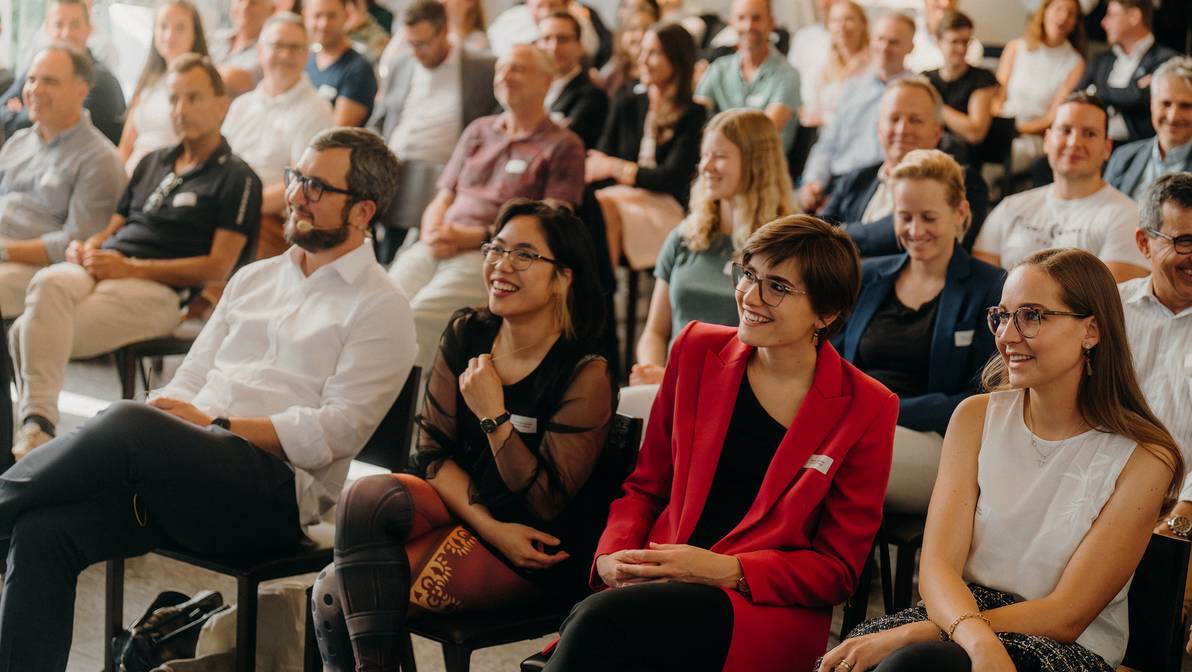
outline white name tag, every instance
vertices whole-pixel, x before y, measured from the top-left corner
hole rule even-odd
[[[319,96],[330,101],[335,100],[338,96],[338,89],[330,84],[324,84],[319,86],[317,92]]]
[[[568,120],[566,116],[561,112],[557,111],[551,111],[549,114],[551,121],[558,125],[565,127],[568,125]]]
[[[175,195],[172,202],[173,208],[190,207],[194,207],[197,203],[197,195],[193,192],[182,192]]]
[[[527,161],[520,159],[511,159],[505,164],[504,171],[510,174],[519,175],[525,172],[528,166]]]
[[[538,427],[537,419],[532,417],[528,417],[515,414],[511,414],[510,421],[513,426],[519,433],[526,434],[532,434],[537,433]]]
[[[809,457],[804,466],[807,469],[815,469],[826,476],[834,461],[831,457],[820,454],[816,454]]]
[[[965,330],[954,332],[954,343],[956,347],[964,347],[971,346],[974,336],[974,330]]]
[[[766,104],[766,97],[762,94],[754,94],[746,97],[746,106],[751,108],[760,109]]]

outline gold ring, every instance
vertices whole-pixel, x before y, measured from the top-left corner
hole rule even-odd
[[[837,669],[842,668],[844,669],[844,672],[851,672],[853,668],[853,664],[846,660],[840,662],[836,667]]]

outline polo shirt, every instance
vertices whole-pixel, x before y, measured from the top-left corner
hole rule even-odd
[[[340,95],[365,106],[370,114],[376,97],[378,86],[373,69],[359,53],[349,47],[339,59],[323,70],[318,69],[315,52],[310,54],[305,70],[306,74],[321,97],[334,106]]]
[[[261,182],[245,162],[233,154],[226,140],[221,139],[221,144],[205,162],[179,176],[174,175],[174,162],[183,150],[181,144],[151,152],[138,165],[115,211],[126,219],[124,225],[103,243],[103,249],[111,249],[131,258],[162,259],[197,257],[209,254],[216,229],[226,229],[246,236],[250,245],[254,241],[259,227],[262,196]],[[145,212],[145,206],[151,195],[158,191],[167,192],[156,210]],[[176,182],[171,190],[162,188]]]
[[[798,113],[801,104],[800,75],[775,48],[770,48],[766,58],[755,73],[752,81],[745,81],[741,69],[741,55],[739,51],[713,61],[699,82],[696,94],[712,101],[718,111],[739,108],[749,108],[763,111],[772,104],[777,103],[784,105],[791,111],[791,116],[781,132],[784,150],[789,150],[796,134]]]
[[[332,108],[318,94],[304,74],[290,89],[276,96],[269,95],[259,86],[234,100],[223,123],[223,132],[234,153],[248,164],[266,186],[282,182],[284,169],[297,163],[313,137],[321,131],[334,125]]]

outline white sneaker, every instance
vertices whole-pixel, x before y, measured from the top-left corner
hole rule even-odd
[[[30,422],[23,425],[18,432],[11,452],[16,460],[20,460],[36,448],[49,441],[54,437],[43,430],[37,423]]]

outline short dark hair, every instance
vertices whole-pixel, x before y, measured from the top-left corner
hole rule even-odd
[[[402,23],[408,28],[422,22],[429,22],[437,34],[446,27],[447,18],[444,4],[438,0],[415,0],[405,10],[402,16]]]
[[[1105,120],[1104,129],[1106,136],[1108,136],[1108,112],[1104,103],[1099,97],[1092,93],[1085,91],[1076,91],[1065,96],[1061,102],[1061,106],[1072,103],[1087,105],[1095,107],[1101,111]]]
[[[60,6],[72,6],[79,7],[82,9],[85,19],[89,26],[91,20],[89,7],[85,0],[51,0],[49,6],[57,5]]]
[[[810,215],[793,215],[780,218],[763,226],[751,235],[741,252],[742,263],[747,263],[754,256],[765,256],[772,266],[793,259],[798,263],[802,275],[801,279],[815,313],[820,316],[837,315],[836,319],[826,328],[826,335],[830,336],[842,327],[847,316],[852,310],[858,298],[861,281],[859,253],[853,240],[840,229]]]
[[[570,207],[560,202],[542,201],[518,198],[506,202],[497,216],[494,227],[494,237],[513,217],[532,216],[538,221],[553,257],[561,268],[571,269],[571,280],[566,301],[566,313],[573,332],[567,336],[576,340],[596,340],[603,332],[606,317],[604,296],[599,285],[595,246],[586,225],[573,213]]]
[[[1153,26],[1154,8],[1153,0],[1109,0],[1110,3],[1118,3],[1124,10],[1137,9],[1141,12],[1142,23],[1149,29]]]
[[[946,32],[962,30],[966,29],[971,30],[975,29],[974,23],[970,17],[962,12],[949,10],[944,13],[937,26],[935,36],[941,39]]]
[[[321,132],[310,141],[309,149],[318,152],[335,149],[348,149],[350,166],[347,176],[347,188],[357,195],[352,201],[371,200],[377,205],[377,217],[386,211],[398,187],[399,165],[396,158],[380,136],[369,130],[353,127],[334,127]]]
[[[181,74],[194,69],[201,69],[206,73],[217,96],[226,96],[226,89],[222,78],[217,68],[209,57],[195,53],[187,53],[177,57],[167,68],[167,76],[171,74]]]
[[[1162,227],[1162,207],[1170,201],[1182,209],[1192,209],[1192,173],[1184,172],[1177,172],[1165,175],[1157,179],[1148,187],[1139,201],[1139,209],[1140,215],[1139,228],[1152,234],[1160,231]]]
[[[552,19],[562,20],[570,23],[573,28],[575,37],[578,42],[582,37],[582,30],[581,25],[574,15],[566,11],[555,11],[543,18],[540,22]]]
[[[73,74],[91,86],[94,78],[94,63],[89,55],[72,44],[59,40],[55,40],[35,50],[34,57],[35,60],[42,52],[55,51],[63,53],[68,57],[71,63]]]

